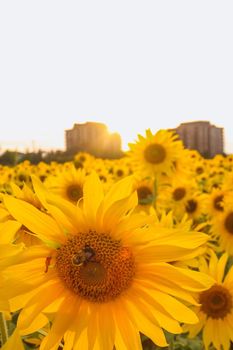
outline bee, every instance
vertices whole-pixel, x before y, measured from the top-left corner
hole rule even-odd
[[[80,250],[73,256],[72,261],[73,265],[78,266],[84,265],[88,263],[90,261],[92,261],[92,259],[95,255],[95,251],[90,247],[91,246],[85,245],[85,247]]]

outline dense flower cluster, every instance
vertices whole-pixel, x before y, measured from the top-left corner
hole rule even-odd
[[[202,347],[229,350],[233,341],[233,269],[231,265],[233,250],[233,157],[217,155],[214,159],[204,159],[197,151],[185,149],[182,143],[172,131],[162,130],[154,134],[148,129],[145,136],[139,135],[137,141],[129,145],[130,149],[121,159],[113,160],[98,159],[84,152],[78,153],[71,162],[33,165],[26,161],[14,167],[0,166],[0,283],[1,341],[3,350],[22,350],[31,345],[40,350],[114,350],[139,350],[145,348],[147,340],[159,347],[169,346],[171,333],[183,339],[195,338],[203,342]],[[5,322],[11,325],[11,335],[7,341],[8,333],[4,327]]]

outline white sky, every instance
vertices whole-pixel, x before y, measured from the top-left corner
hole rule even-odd
[[[124,148],[136,139],[138,133],[144,134],[145,129],[150,128],[154,131],[164,128],[176,127],[182,122],[197,120],[208,120],[213,124],[225,128],[225,151],[233,154],[233,128],[231,127],[233,114],[233,2],[224,0],[96,0],[73,1],[69,0],[0,0],[0,151],[7,147],[13,149],[64,148],[64,130],[72,128],[75,122],[96,121],[106,123],[111,131],[116,131],[121,134]]]

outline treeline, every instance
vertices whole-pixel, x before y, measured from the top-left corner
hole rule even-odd
[[[5,152],[0,155],[0,164],[10,166],[14,166],[26,160],[30,161],[31,164],[37,164],[40,162],[50,163],[53,161],[61,163],[63,163],[67,161],[73,160],[73,155],[63,151],[58,150],[54,151],[44,152],[46,151],[39,150],[36,152],[29,152],[23,153],[15,151],[6,150]]]
[[[40,162],[50,163],[53,161],[60,163],[65,163],[65,162],[74,160],[74,156],[78,153],[58,150],[46,152],[41,150],[39,150],[36,152],[29,152],[23,153],[15,151],[6,150],[5,152],[0,155],[0,165],[14,166],[25,161],[26,160],[30,161],[31,164],[37,164]],[[108,154],[98,158],[107,159],[115,159],[120,158],[124,156],[124,155],[123,151],[121,154]]]

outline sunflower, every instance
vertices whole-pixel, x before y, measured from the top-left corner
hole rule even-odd
[[[0,243],[15,243],[17,244],[23,242],[27,246],[35,245],[40,243],[40,240],[31,232],[25,227],[17,221],[13,220],[10,214],[6,208],[2,209],[0,207]],[[21,199],[31,204],[37,208],[41,210],[42,206],[35,194],[25,183],[22,188],[22,189],[14,183],[10,183],[10,187],[12,195],[19,199]],[[5,215],[1,220],[1,214]]]
[[[195,313],[184,303],[196,303],[189,291],[201,292],[212,286],[212,279],[201,273],[173,266],[168,263],[190,252],[198,252],[198,247],[206,242],[207,236],[199,232],[186,238],[184,233],[178,240],[172,234],[172,230],[159,228],[158,232],[150,225],[151,217],[134,213],[133,209],[137,206],[137,193],[132,190],[134,181],[131,176],[118,181],[105,196],[98,175],[93,172],[87,179],[84,185],[84,195],[82,207],[50,194],[39,180],[33,178],[35,192],[50,214],[42,212],[30,204],[8,195],[4,197],[5,204],[12,216],[39,237],[43,244],[24,249],[18,256],[18,262],[9,264],[3,271],[5,281],[0,292],[1,299],[8,299],[12,311],[21,310],[18,318],[17,327],[21,335],[30,334],[42,327],[50,320],[51,328],[41,345],[39,350],[49,350],[56,349],[62,340],[65,344],[66,350],[91,349],[112,350],[115,344],[116,350],[128,349],[137,350],[141,349],[140,332],[151,338],[154,343],[163,346],[168,345],[162,329],[175,333],[181,332],[180,321],[192,324],[198,321]]]
[[[158,175],[165,174],[170,175],[175,168],[175,162],[182,156],[183,148],[183,144],[173,132],[166,130],[159,130],[156,134],[152,134],[151,130],[149,128],[146,132],[146,137],[138,135],[139,140],[135,143],[129,143],[130,150],[128,153],[134,166],[136,170],[142,171],[143,174],[148,175]]]
[[[168,184],[166,184],[163,186],[158,186],[158,192],[156,201],[157,207],[163,210],[167,211],[172,210],[175,217],[179,220],[182,218],[186,211],[186,203],[187,199],[191,197],[197,190],[197,185],[195,180],[191,179],[191,180],[186,177],[179,177],[173,176]]]
[[[228,191],[218,188],[212,188],[211,192],[207,194],[206,195],[205,204],[206,208],[205,210],[209,217],[212,217],[221,213],[223,213],[224,209],[224,202],[228,201],[228,198],[232,198],[232,191]]]
[[[154,182],[152,179],[148,178],[140,179],[142,178],[136,178],[135,176],[135,183],[134,188],[137,192],[138,200],[138,207],[137,205],[136,211],[141,212],[139,211],[145,212],[149,214],[152,206],[155,199],[155,193]]]
[[[186,198],[185,205],[185,211],[189,218],[191,218],[196,222],[198,222],[200,220],[202,220],[202,218],[205,214],[205,195],[199,192],[195,192],[197,193],[194,193],[189,197]]]
[[[232,198],[231,201],[225,202],[224,203],[224,211],[222,212],[218,215],[213,217],[211,221],[212,225],[211,230],[213,238],[217,239],[218,241],[219,246],[222,251],[226,251],[229,255],[233,255],[233,221]]]
[[[83,187],[85,179],[86,174],[85,170],[81,169],[76,169],[70,162],[65,170],[63,167],[62,171],[57,171],[56,175],[48,177],[45,182],[45,186],[49,189],[54,193],[59,195],[65,199],[74,203],[77,203],[83,196]]]
[[[90,154],[86,152],[78,152],[74,157],[74,158],[73,162],[76,169],[91,167],[91,164],[94,163],[95,157]]]
[[[216,281],[209,289],[198,294],[197,298],[200,304],[200,306],[195,307],[195,312],[197,312],[199,318],[199,322],[195,325],[184,325],[184,331],[189,333],[189,337],[193,338],[202,331],[202,335],[205,349],[209,349],[211,342],[216,350],[230,350],[230,342],[233,341],[233,288],[232,290],[233,282],[233,265],[225,275],[226,264],[228,260],[228,256],[226,252],[218,259],[216,255],[212,252],[209,263],[208,265],[205,260],[200,267],[201,271],[209,275]]]

